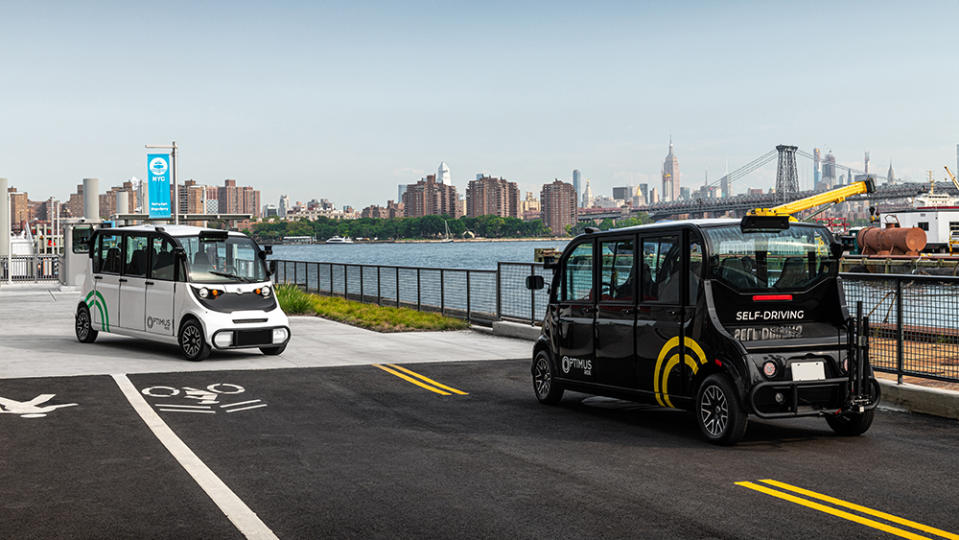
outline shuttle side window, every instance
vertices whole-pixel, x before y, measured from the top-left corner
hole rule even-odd
[[[150,277],[154,279],[174,281],[175,256],[173,251],[175,246],[169,241],[155,236],[152,240],[152,265]]]
[[[126,234],[125,261],[123,271],[124,275],[135,277],[145,277],[147,273],[148,259],[148,237],[145,235]]]
[[[693,240],[690,242],[689,259],[689,304],[694,305],[698,300],[699,287],[702,279],[704,264],[704,260],[703,249],[701,240]]]
[[[681,270],[681,254],[677,235],[643,239],[642,256],[642,300],[648,302],[679,303],[679,274]]]
[[[121,241],[123,236],[115,234],[101,234],[98,235],[97,252],[95,259],[95,272],[119,274],[122,261],[121,250],[122,246]]]
[[[618,239],[601,242],[601,271],[600,278],[601,294],[600,301],[632,302],[635,298],[634,261],[634,239]]]
[[[588,241],[575,247],[566,261],[564,270],[563,297],[564,301],[588,302],[593,300],[593,246],[592,241]]]

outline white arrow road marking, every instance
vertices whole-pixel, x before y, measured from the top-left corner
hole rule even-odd
[[[40,406],[40,404],[45,403],[54,397],[56,394],[41,394],[34,398],[25,402],[21,402],[6,398],[0,397],[0,414],[17,414],[24,418],[36,418],[45,417],[48,413],[60,408],[77,406],[77,403]]]

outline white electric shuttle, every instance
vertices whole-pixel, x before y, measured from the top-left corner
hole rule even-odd
[[[100,331],[176,344],[187,360],[203,360],[214,349],[259,348],[264,354],[277,355],[284,351],[291,336],[288,320],[276,300],[265,260],[270,248],[262,251],[252,239],[240,233],[189,226],[139,226],[97,230],[90,239],[90,260],[75,318],[76,337],[83,343],[93,343]]]

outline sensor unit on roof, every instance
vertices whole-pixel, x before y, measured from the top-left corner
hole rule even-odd
[[[761,216],[747,215],[742,218],[741,223],[741,231],[745,233],[756,232],[778,232],[789,228],[789,216]]]
[[[596,227],[588,226],[590,227],[585,227],[584,230],[586,234],[592,234],[596,233],[600,231],[600,229]]]

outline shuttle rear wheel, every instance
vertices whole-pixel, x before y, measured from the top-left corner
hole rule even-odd
[[[565,390],[558,383],[553,380],[553,374],[552,363],[548,354],[545,350],[541,350],[536,355],[533,362],[532,377],[534,392],[537,398],[541,403],[548,404],[556,404],[561,400]]]
[[[91,315],[87,304],[81,304],[78,308],[75,319],[75,330],[78,341],[85,343],[91,343],[95,341],[99,333],[92,328]]]

